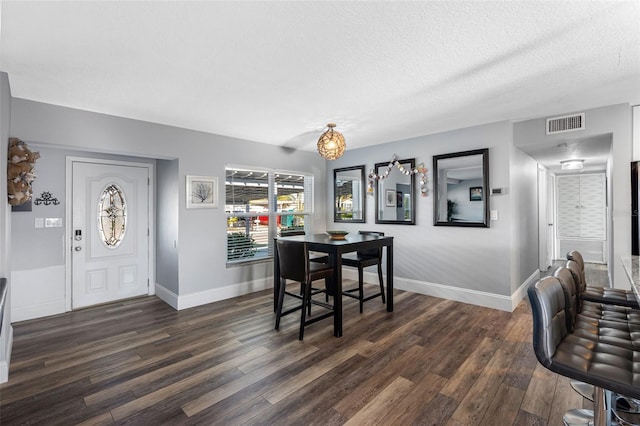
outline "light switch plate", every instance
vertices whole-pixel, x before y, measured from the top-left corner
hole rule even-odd
[[[490,219],[494,221],[497,221],[498,219],[498,210],[491,210],[490,213]]]
[[[44,224],[44,219],[42,218],[35,218],[35,228],[43,228]]]
[[[45,218],[45,227],[49,228],[50,227],[62,227],[62,218]]]

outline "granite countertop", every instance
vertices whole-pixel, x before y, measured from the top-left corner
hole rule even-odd
[[[637,299],[640,301],[640,256],[622,256],[623,266]]]

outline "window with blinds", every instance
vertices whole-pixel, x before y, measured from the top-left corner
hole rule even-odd
[[[280,235],[281,231],[297,230],[311,232],[311,216],[313,212],[313,175],[297,172],[236,166],[227,166],[225,181],[225,203],[227,234],[227,263],[236,263],[259,260],[271,257],[273,253],[273,238]]]

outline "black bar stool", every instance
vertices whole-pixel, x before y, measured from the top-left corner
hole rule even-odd
[[[279,329],[281,317],[301,309],[299,340],[303,340],[305,326],[329,317],[333,317],[334,311],[332,305],[311,299],[314,294],[325,293],[332,288],[333,267],[324,263],[310,262],[308,244],[303,242],[282,240],[278,239],[276,243],[280,273],[280,283],[277,304],[275,330]],[[312,304],[322,306],[330,311],[310,319],[306,319],[307,307],[310,315]],[[302,295],[286,291],[286,279],[302,283]],[[301,300],[301,304],[283,312],[284,298],[285,294]],[[325,279],[325,288],[317,290],[311,287],[312,282],[321,279]]]

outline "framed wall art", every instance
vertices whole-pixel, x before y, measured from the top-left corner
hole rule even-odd
[[[212,177],[204,176],[186,175],[186,209],[203,208],[218,208],[218,177]]]
[[[386,199],[385,205],[388,207],[395,207],[396,203],[396,192],[395,190],[391,190],[387,189],[385,193]]]
[[[472,201],[482,201],[483,197],[483,188],[481,187],[470,187],[469,190],[469,195],[470,193],[469,200]]]

